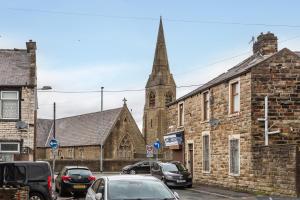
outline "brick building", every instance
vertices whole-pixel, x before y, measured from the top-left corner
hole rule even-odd
[[[278,50],[277,38],[273,33],[260,34],[253,46],[253,55],[227,71],[200,87],[169,104],[167,114],[168,128],[165,139],[174,133],[183,133],[184,147],[181,152],[168,150],[169,154],[175,159],[184,161],[193,174],[194,182],[222,186],[237,189],[293,196],[299,195],[300,167],[299,163],[300,125],[300,52],[294,52],[286,48]],[[279,130],[280,133],[269,135],[269,146],[265,145],[264,128],[264,122],[257,120],[265,117],[265,96],[268,96],[268,128],[269,132]]]
[[[0,52],[0,126],[0,161],[27,160],[34,160],[34,148],[35,144],[34,141],[35,134],[34,132],[36,112],[36,103],[37,99],[36,92],[36,43],[31,41],[26,43],[27,49],[1,49]]]
[[[138,157],[145,157],[145,141],[130,112],[125,103],[124,106],[120,108],[85,114],[69,117],[57,119],[55,124],[56,128],[55,138],[59,141],[58,159],[65,160],[93,160],[99,162],[101,155],[101,148],[103,151],[102,156],[103,160],[132,160]],[[37,159],[44,160],[48,160],[52,158],[52,153],[49,147],[49,142],[53,137],[53,120],[47,119],[38,119],[37,128]]]

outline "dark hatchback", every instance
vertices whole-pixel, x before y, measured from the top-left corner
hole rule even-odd
[[[150,172],[151,166],[156,161],[141,161],[132,165],[130,165],[123,167],[122,172],[122,174],[150,174],[151,170]]]
[[[65,166],[58,175],[55,181],[55,190],[60,193],[58,194],[62,197],[68,195],[66,194],[75,193],[86,193],[87,190],[96,178],[92,174],[92,173],[87,167],[77,166]]]
[[[169,162],[165,163],[161,162],[158,162],[153,164],[153,166],[151,170],[151,174],[164,182],[167,186],[174,187],[178,186],[181,187],[192,187],[192,176],[184,166],[179,162]]]
[[[41,200],[50,200],[55,199],[52,190],[52,181],[51,183],[52,177],[51,168],[48,162],[41,162],[17,161],[15,162],[8,162],[0,163],[0,187],[7,186],[19,187],[20,186],[29,186],[30,191],[29,192],[30,199]]]

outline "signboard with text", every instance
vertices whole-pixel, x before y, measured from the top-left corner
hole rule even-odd
[[[146,157],[148,158],[152,158],[154,153],[153,148],[154,147],[150,145],[146,145]]]

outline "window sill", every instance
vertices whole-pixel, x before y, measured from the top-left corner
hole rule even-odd
[[[208,123],[209,123],[210,120],[204,120],[200,122],[201,124]]]
[[[235,117],[240,116],[240,110],[239,112],[231,113],[228,114],[228,117]]]
[[[210,171],[202,171],[202,173],[206,175],[210,175]]]
[[[182,125],[178,125],[177,128],[179,129],[183,129],[185,127]]]
[[[229,173],[230,176],[237,177],[241,175],[239,174],[235,174]]]

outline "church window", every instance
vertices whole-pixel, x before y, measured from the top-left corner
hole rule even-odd
[[[118,152],[119,158],[132,158],[133,156],[133,146],[131,142],[128,134],[125,136],[124,136],[119,145]]]
[[[150,122],[150,126],[152,129],[153,124],[153,120],[151,118]]]
[[[155,105],[155,93],[154,92],[150,92],[149,97],[149,107],[154,107]]]
[[[183,126],[184,120],[184,107],[183,102],[179,104],[178,107],[178,126],[181,127]]]
[[[171,92],[167,92],[165,96],[165,103],[166,105],[172,102],[173,98],[172,96],[173,96]]]

